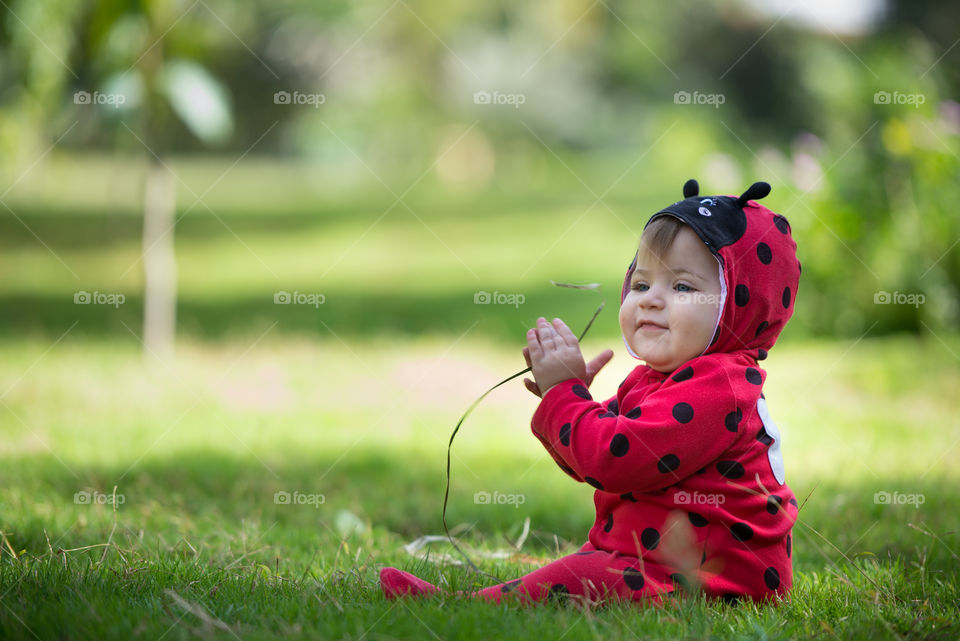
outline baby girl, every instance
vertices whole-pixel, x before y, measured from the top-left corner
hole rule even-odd
[[[561,594],[596,600],[627,599],[655,602],[678,590],[702,590],[709,598],[772,600],[785,596],[792,585],[791,531],[799,506],[785,479],[779,432],[770,416],[761,390],[767,374],[759,366],[792,314],[801,269],[788,220],[755,202],[770,193],[768,183],[756,183],[740,196],[699,196],[697,182],[691,179],[683,187],[684,198],[654,214],[645,226],[638,249],[624,279],[619,320],[628,353],[644,362],[630,372],[611,399],[597,403],[588,389],[595,374],[613,355],[608,351],[586,364],[575,336],[559,318],[550,323],[541,317],[528,333],[525,354],[535,379],[524,384],[542,399],[532,418],[532,431],[565,474],[595,488],[596,519],[581,549],[513,581],[479,590],[471,595],[498,602],[505,597],[537,602]],[[381,570],[381,586],[388,597],[434,593],[440,589],[395,567]]]

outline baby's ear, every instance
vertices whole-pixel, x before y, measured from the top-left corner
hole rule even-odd
[[[699,194],[699,187],[698,182],[694,179],[690,179],[683,185],[683,194],[685,198],[696,196]]]
[[[769,183],[759,181],[754,183],[737,199],[737,203],[741,208],[744,207],[749,200],[758,200],[763,198],[769,194],[771,190]]]

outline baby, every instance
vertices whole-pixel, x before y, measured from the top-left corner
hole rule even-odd
[[[532,419],[532,430],[564,473],[595,488],[596,520],[580,550],[515,580],[471,593],[496,602],[508,597],[537,602],[561,594],[592,600],[627,599],[657,602],[677,590],[701,590],[709,597],[763,601],[785,596],[792,585],[791,531],[799,506],[785,479],[779,432],[770,417],[762,391],[765,373],[759,366],[792,314],[801,269],[787,219],[754,202],[770,193],[770,185],[758,181],[740,196],[700,197],[697,182],[691,179],[683,187],[683,199],[652,215],[623,283],[619,321],[628,352],[645,363],[633,369],[609,401],[595,402],[587,387],[612,354],[609,350],[585,364],[577,338],[559,318],[550,323],[541,317],[528,334],[524,354],[536,380],[524,384],[542,399]],[[380,583],[387,596],[435,593],[436,587],[408,573],[384,567]]]

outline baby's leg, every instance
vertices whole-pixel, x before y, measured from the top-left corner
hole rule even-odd
[[[503,598],[518,598],[527,602],[536,602],[554,599],[576,598],[591,602],[600,602],[610,600],[639,600],[646,599],[658,603],[664,588],[661,583],[647,576],[642,561],[634,557],[598,550],[588,544],[580,551],[557,560],[518,579],[478,591],[474,595],[499,603]]]
[[[588,543],[578,552],[557,560],[518,579],[474,592],[470,595],[499,603],[504,598],[517,598],[525,602],[540,602],[551,598],[564,599],[570,596],[596,602],[610,599],[637,600],[644,599],[659,602],[662,593],[671,589],[662,583],[662,577],[651,577],[646,573],[642,562],[637,558],[595,549]],[[392,568],[384,568],[381,572],[381,585],[386,597],[429,595],[438,592],[439,588],[411,574]]]

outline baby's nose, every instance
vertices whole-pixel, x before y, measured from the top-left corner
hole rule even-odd
[[[656,289],[650,289],[645,292],[641,293],[641,295],[639,303],[641,307],[650,308],[662,308],[664,303],[664,298]]]

